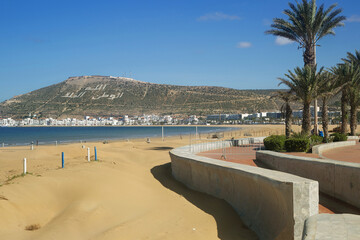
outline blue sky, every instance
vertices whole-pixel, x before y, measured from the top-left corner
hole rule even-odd
[[[0,7],[0,101],[43,87],[66,80],[69,76],[98,75],[125,76],[148,82],[182,85],[198,85],[221,86],[239,89],[258,89],[277,88],[278,80],[289,69],[303,65],[301,52],[294,43],[288,44],[264,33],[274,17],[285,17],[282,13],[289,1],[277,0],[203,0],[84,0],[0,0]],[[320,42],[321,47],[317,51],[318,65],[329,67],[339,62],[346,54],[360,48],[360,0],[344,0],[338,2],[348,20],[345,27],[336,29],[336,37],[327,37]],[[324,3],[328,6],[336,1],[317,0],[318,4]]]

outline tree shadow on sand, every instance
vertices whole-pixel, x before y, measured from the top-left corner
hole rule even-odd
[[[147,149],[150,150],[164,151],[168,151],[173,149],[173,147],[169,147],[163,146],[165,147],[154,147]]]
[[[246,227],[240,218],[232,207],[228,203],[224,201],[209,195],[192,190],[188,188],[183,184],[174,179],[171,172],[171,162],[166,164],[157,166],[152,168],[151,172],[155,179],[157,179],[163,186],[176,193],[182,196],[194,205],[205,212],[213,216],[215,220],[217,225],[218,235],[219,238],[224,240],[241,239],[257,239],[256,234]]]

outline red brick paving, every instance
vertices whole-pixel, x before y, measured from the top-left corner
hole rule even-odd
[[[325,151],[322,155],[327,158],[340,161],[351,162],[356,163],[360,163],[360,145],[358,141],[357,144],[353,146],[348,146]]]
[[[246,151],[240,151],[246,149],[244,148],[235,147],[225,148],[225,158],[224,158],[222,149],[218,149],[210,151],[198,153],[197,155],[212,158],[214,159],[237,163],[244,164],[244,165],[257,166],[254,161],[256,158],[255,156],[256,152],[255,148],[247,148]]]

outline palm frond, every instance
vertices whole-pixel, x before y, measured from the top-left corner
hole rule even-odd
[[[335,35],[334,29],[338,27],[343,26],[346,19],[344,16],[340,16],[343,10],[340,8],[336,8],[338,4],[332,4],[326,10],[324,4],[317,7],[316,0],[303,0],[301,1],[296,1],[297,4],[289,3],[289,9],[286,9],[282,12],[287,16],[287,20],[280,18],[274,18],[271,27],[272,29],[265,32],[267,34],[284,37],[299,43],[301,47],[307,48],[314,47],[320,39],[328,35]]]

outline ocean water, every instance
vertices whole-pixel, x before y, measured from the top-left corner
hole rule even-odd
[[[152,137],[162,137],[162,126],[150,126],[112,127],[107,127],[0,127],[0,147],[3,142],[5,146],[22,145],[29,145],[32,141],[35,145],[38,141],[38,145],[55,144],[55,140],[59,143],[57,144],[84,141],[100,141],[122,139],[128,139]],[[164,126],[164,136],[187,135],[196,133],[196,126]],[[229,131],[235,128],[219,127],[198,126],[198,133],[203,134],[205,133]]]

